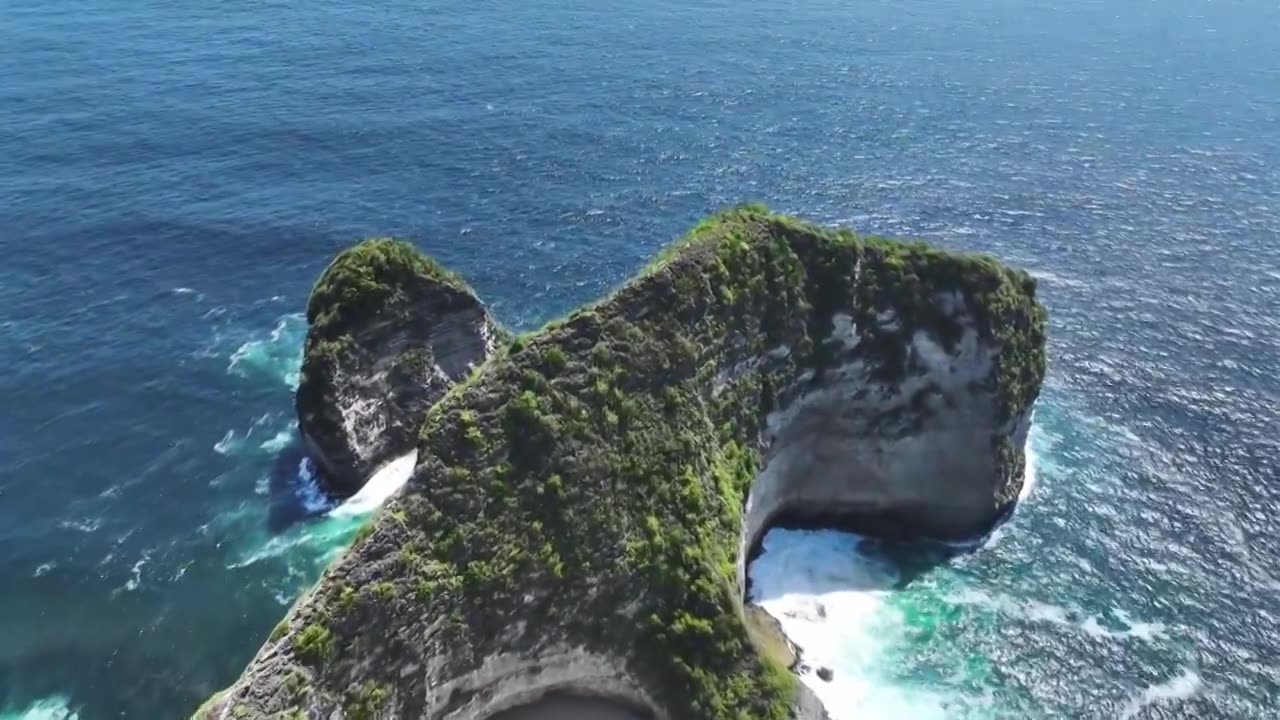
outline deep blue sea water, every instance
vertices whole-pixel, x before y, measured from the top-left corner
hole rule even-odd
[[[0,588],[0,718],[178,718],[235,677],[281,614],[362,521],[357,512],[271,531],[267,478],[289,436],[307,290],[337,249],[368,234],[407,236],[468,277],[505,323],[528,328],[608,290],[704,213],[743,200],[858,229],[991,253],[1036,272],[1051,315],[1051,365],[1032,440],[1037,483],[1014,519],[986,544],[900,584],[891,562],[837,533],[772,533],[757,573],[771,573],[768,600],[790,606],[797,635],[823,613],[835,671],[841,718],[1280,718],[1280,6],[1273,0],[872,0],[419,2],[67,0],[0,0]]]

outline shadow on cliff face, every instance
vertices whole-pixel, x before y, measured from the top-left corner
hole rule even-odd
[[[489,720],[652,720],[652,715],[647,712],[633,708],[628,705],[612,701],[588,698],[565,694],[551,694],[535,702],[493,715]]]
[[[981,545],[982,537],[970,543],[947,543],[930,540],[887,540],[857,534],[841,523],[814,517],[782,517],[767,529],[762,539],[748,554],[744,593],[748,603],[761,603],[791,594],[810,594],[815,592],[815,585],[822,586],[822,592],[902,590],[924,574]],[[856,571],[829,569],[819,579],[796,569],[807,564],[801,560],[806,552],[813,552],[815,546],[838,545],[838,552],[852,561]],[[756,567],[755,562],[767,553],[771,555],[768,561]],[[769,572],[768,577],[756,577],[759,572]]]
[[[295,434],[287,446],[278,453],[272,467],[269,483],[268,529],[273,534],[282,533],[299,522],[320,516],[333,508],[336,503],[321,490],[318,465],[313,462],[300,438]]]

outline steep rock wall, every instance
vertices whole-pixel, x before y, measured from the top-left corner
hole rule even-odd
[[[309,329],[296,404],[300,431],[309,452],[321,467],[323,483],[330,492],[342,496],[353,495],[380,465],[412,449],[428,409],[455,383],[485,361],[505,335],[490,318],[485,308],[461,279],[436,265],[407,243],[374,238],[341,253],[322,274],[308,304]]]

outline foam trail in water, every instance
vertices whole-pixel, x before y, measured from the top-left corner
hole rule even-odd
[[[324,563],[348,545],[351,537],[365,517],[376,510],[409,480],[416,464],[417,454],[415,450],[392,461],[374,473],[358,493],[335,507],[333,502],[320,488],[313,461],[304,457],[298,463],[296,497],[309,511],[320,513],[331,507],[333,509],[313,522],[297,524],[288,532],[272,536],[252,546],[236,561],[228,565],[228,569],[242,568],[267,559],[285,556],[304,558],[308,562]]]
[[[299,461],[297,471],[298,483],[296,487],[295,495],[304,508],[309,512],[316,513],[325,511],[332,508],[335,504],[322,489],[313,461],[308,457],[304,457]]]
[[[1161,704],[1171,704],[1181,700],[1189,699],[1198,693],[1202,684],[1200,676],[1193,670],[1184,668],[1181,674],[1164,682],[1145,688],[1140,695],[1131,700],[1125,709],[1121,717],[1125,719],[1136,717],[1144,708]]]
[[[1024,478],[1022,487],[1018,496],[1018,502],[1024,502],[1030,496],[1037,481],[1037,469],[1039,465],[1040,457],[1036,447],[1045,443],[1043,431],[1038,426],[1033,425],[1030,430],[1024,452],[1025,456]]]
[[[243,435],[239,435],[235,429],[228,429],[217,443],[213,446],[213,450],[221,455],[229,457],[244,454],[246,450],[252,452],[280,453],[295,439],[296,421],[288,419],[283,427],[270,437],[261,441],[254,445],[255,435],[259,436],[264,432],[271,432],[270,424],[280,420],[280,415],[268,413],[260,416],[253,421]]]
[[[213,447],[214,451],[221,455],[225,456],[234,452],[238,448],[239,443],[236,439],[236,434],[234,430],[227,430],[223,437]]]
[[[16,711],[8,710],[0,710],[0,720],[78,720],[78,713],[70,708],[69,699],[61,695],[35,701],[24,709]]]
[[[227,569],[244,568],[265,560],[284,557],[288,558],[291,565],[294,560],[300,560],[305,564],[314,564],[320,568],[327,560],[347,546],[353,533],[358,529],[360,523],[354,518],[335,518],[325,517],[315,522],[297,526],[289,532],[270,537],[249,547],[238,560],[227,565]]]
[[[279,431],[277,434],[259,444],[259,449],[268,452],[277,453],[287,447],[294,437],[294,425],[290,423],[289,427]]]
[[[373,474],[360,491],[332,511],[330,515],[336,517],[347,517],[369,513],[379,507],[408,481],[411,476],[417,460],[417,449],[388,463]]]
[[[300,379],[301,353],[307,326],[305,316],[301,314],[289,314],[279,318],[268,339],[246,341],[231,356],[227,372],[245,377],[261,373],[278,379],[296,390]]]
[[[134,564],[131,570],[131,577],[125,584],[124,589],[128,591],[136,591],[142,582],[142,571],[145,565],[149,562],[152,550],[145,550],[138,561]]]
[[[952,605],[979,607],[1011,618],[1071,628],[1095,638],[1118,640],[1133,639],[1146,642],[1153,642],[1166,636],[1166,628],[1164,623],[1139,621],[1122,609],[1113,609],[1104,616],[1092,615],[1078,608],[1029,599],[1022,599],[1001,593],[991,593],[975,589],[964,589],[946,596],[946,601]]]

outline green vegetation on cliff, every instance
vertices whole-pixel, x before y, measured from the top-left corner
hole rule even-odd
[[[467,293],[472,292],[462,279],[407,242],[386,238],[371,238],[340,253],[321,274],[310,295],[306,313],[309,329],[301,373],[314,379],[332,373],[338,357],[352,347],[354,332],[383,313],[403,313],[411,311],[414,303],[405,290],[440,286],[456,288]],[[302,383],[304,387],[323,387],[323,382]]]
[[[566,646],[621,659],[645,695],[674,718],[780,720],[791,715],[796,680],[779,661],[777,645],[762,653],[747,628],[736,574],[744,503],[762,461],[758,439],[766,416],[851,353],[884,378],[904,374],[911,360],[901,338],[920,328],[949,345],[963,334],[956,317],[939,309],[939,293],[963,296],[979,334],[1001,347],[994,376],[1002,414],[1010,417],[1028,407],[1044,374],[1044,316],[1029,276],[991,260],[823,229],[749,205],[705,220],[617,293],[509,345],[432,407],[422,428],[416,476],[301,606],[282,647],[310,681],[303,690],[272,690],[275,667],[252,677],[255,718],[303,707],[344,708],[345,718],[376,717],[376,709],[393,703],[407,715],[423,712],[432,691],[422,673],[401,673],[402,667],[433,667],[445,679],[465,675],[499,652],[530,658]],[[337,327],[398,291],[392,284],[350,281],[370,277],[364,264],[395,263],[410,272],[444,273],[406,245],[377,241],[343,254],[320,279],[307,311],[313,327]],[[851,350],[830,337],[836,313],[850,314],[865,339]],[[898,324],[876,319],[890,309]]]
[[[352,326],[367,320],[411,288],[423,286],[422,280],[427,280],[429,285],[441,283],[464,289],[468,288],[465,281],[407,242],[386,238],[372,238],[342,252],[329,265],[315,284],[307,305],[307,318],[311,332],[326,336],[349,332]]]

